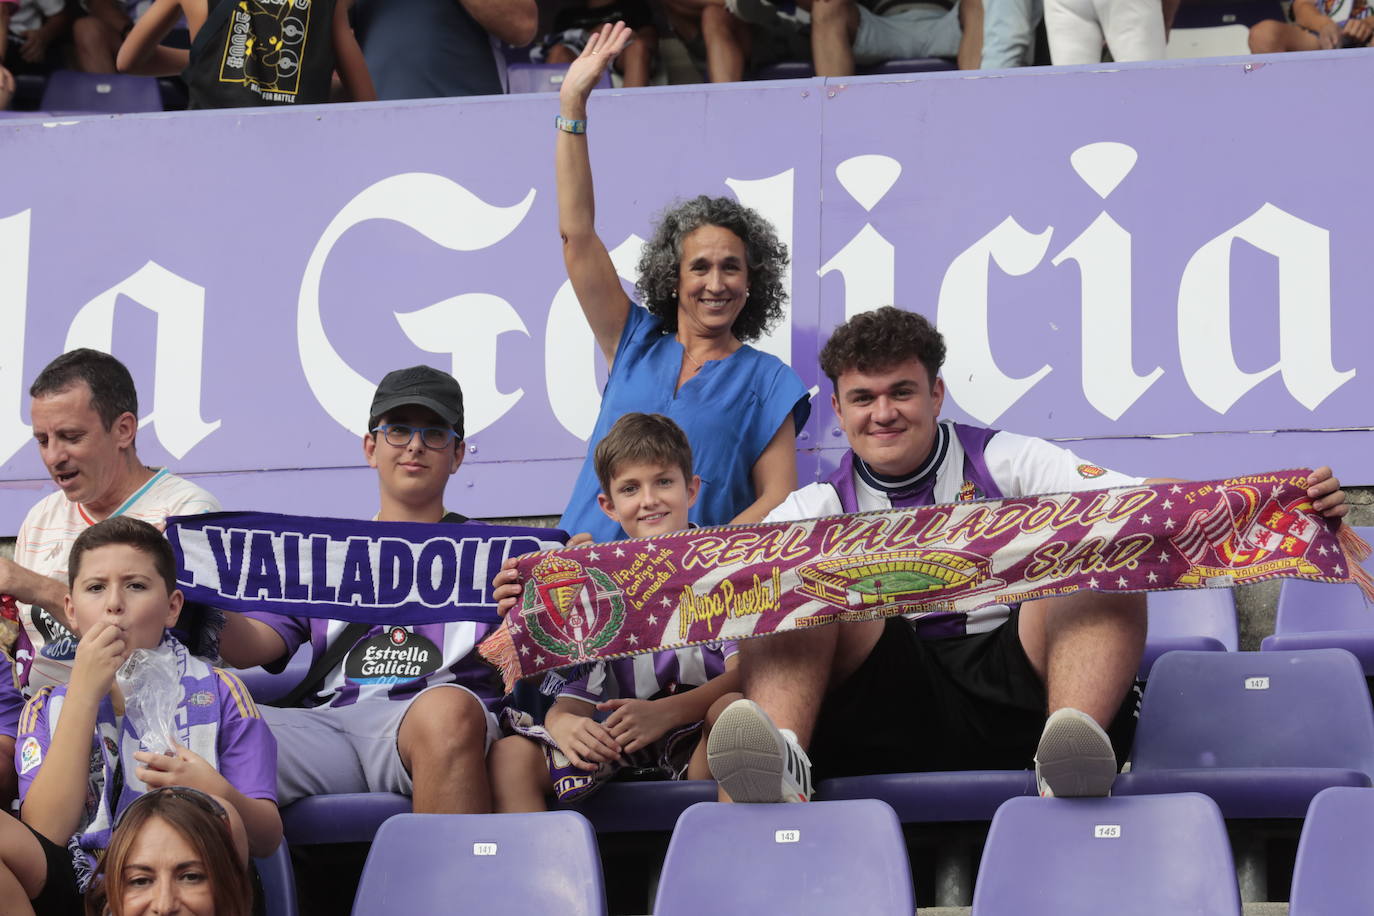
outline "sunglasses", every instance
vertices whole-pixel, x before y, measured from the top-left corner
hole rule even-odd
[[[229,817],[223,806],[210,795],[200,790],[186,786],[166,786],[149,790],[133,802],[129,806],[120,816],[121,821],[137,806],[154,803],[148,799],[168,797],[188,802],[223,821],[228,827]]]

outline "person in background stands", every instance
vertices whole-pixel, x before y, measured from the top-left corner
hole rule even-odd
[[[184,75],[192,109],[328,103],[335,70],[352,101],[373,101],[377,94],[347,16],[352,0],[293,0],[279,3],[242,0],[157,0],[136,23],[119,49],[115,63],[121,72],[158,76]],[[173,49],[159,44],[184,15],[191,40],[190,50]]]
[[[615,69],[622,74],[624,87],[643,87],[649,84],[657,52],[658,36],[651,12],[645,0],[584,0],[559,9],[550,34],[531,50],[531,61],[553,64],[570,64],[579,56],[589,37],[604,26],[624,20],[634,33],[634,39],[615,61]]]
[[[501,94],[504,64],[492,39],[520,48],[528,44],[537,36],[538,12],[535,0],[358,0],[355,17],[357,34],[381,100]]]

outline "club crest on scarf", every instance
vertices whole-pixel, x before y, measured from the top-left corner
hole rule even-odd
[[[595,651],[607,645],[618,636],[625,620],[624,596],[606,573],[596,569],[589,569],[569,557],[549,556],[533,568],[531,578],[525,585],[521,616],[534,641],[552,654],[577,662],[592,658]]]
[[[1306,556],[1321,528],[1309,513],[1313,511],[1311,500],[1304,493],[1280,502],[1280,487],[1274,486],[1266,497],[1260,487],[1249,482],[1218,487],[1220,498],[1208,509],[1193,512],[1171,542],[1192,565],[1179,579],[1180,584],[1208,583],[1218,580],[1238,583],[1284,571],[1299,575],[1317,574],[1321,571]]]

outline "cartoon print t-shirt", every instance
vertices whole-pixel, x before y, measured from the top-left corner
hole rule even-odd
[[[190,63],[184,75],[190,89],[190,108],[212,108],[328,102],[334,59],[331,30],[336,0],[210,0],[208,17],[190,49]]]

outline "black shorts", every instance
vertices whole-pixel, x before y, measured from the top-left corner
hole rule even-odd
[[[1030,769],[1048,711],[1045,688],[1021,646],[1018,630],[1019,611],[1014,610],[1008,622],[987,633],[929,640],[918,638],[910,622],[900,616],[888,619],[883,634],[862,666],[827,696],[820,711],[809,753],[815,779],[879,773]],[[1133,739],[1140,693],[1132,688],[1107,731],[1120,762],[1124,762]]]
[[[38,897],[31,902],[37,916],[80,916],[84,913],[83,900],[70,850],[53,842],[29,826],[44,851],[46,862],[46,876],[43,888]]]

